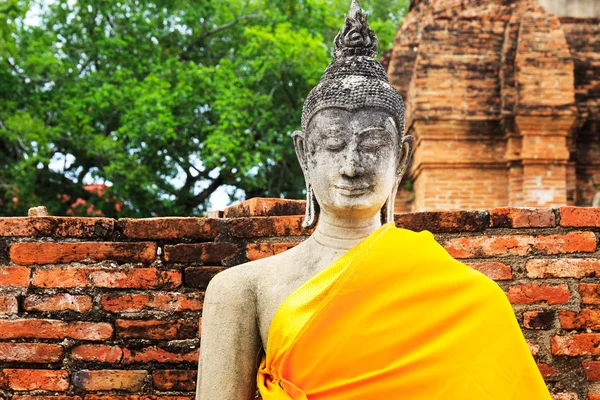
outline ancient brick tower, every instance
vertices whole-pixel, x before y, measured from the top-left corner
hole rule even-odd
[[[591,205],[600,188],[600,17],[600,6],[594,6],[594,0],[540,0],[546,9],[535,0],[413,0],[408,14],[398,32],[388,71],[391,81],[404,97],[407,105],[407,130],[417,139],[410,176],[413,182],[413,199],[407,202],[406,191],[399,194],[397,211],[418,211],[442,209],[479,209],[508,206],[545,207],[559,205]],[[591,13],[592,17],[574,18],[581,10]]]

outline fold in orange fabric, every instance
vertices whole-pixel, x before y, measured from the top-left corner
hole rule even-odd
[[[391,223],[383,226],[346,254],[312,278],[289,296],[278,309],[270,326],[267,348],[258,372],[258,386],[263,400],[328,400],[387,399],[427,400],[547,400],[551,398],[518,324],[510,304],[501,288],[486,276],[453,259],[434,239],[433,235],[427,231],[417,233],[396,227]]]

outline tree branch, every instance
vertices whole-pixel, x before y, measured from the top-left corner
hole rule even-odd
[[[48,83],[52,81],[52,80],[41,79],[37,78],[30,77],[24,74],[18,70],[18,68],[7,59],[5,59],[6,64],[7,64],[12,71],[16,74],[24,81],[28,80],[32,82],[44,83]]]
[[[259,14],[247,14],[249,15],[244,15],[236,17],[236,18],[228,23],[217,27],[212,30],[205,33],[195,41],[199,41],[204,39],[217,33],[227,29],[233,26],[239,22],[244,20],[260,18],[263,16]]]
[[[35,78],[24,74],[18,70],[18,68],[7,59],[5,57],[5,61],[9,68],[24,81],[29,80],[32,82],[41,83],[48,83],[53,82],[70,81],[75,80],[74,78],[64,77],[58,78],[54,77],[46,79],[39,78]]]
[[[181,53],[182,55],[188,53],[191,49],[199,44],[203,40],[224,30],[228,29],[232,27],[238,23],[245,20],[252,19],[262,18],[264,16],[260,14],[250,14],[246,15],[237,16],[231,21],[225,24],[219,26],[201,35],[184,48]]]
[[[219,176],[204,190],[197,196],[195,197],[194,202],[195,203],[194,208],[201,204],[206,200],[208,199],[210,195],[216,191],[223,183],[225,179],[221,176]]]

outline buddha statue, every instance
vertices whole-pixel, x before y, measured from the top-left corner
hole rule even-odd
[[[300,245],[280,254],[227,269],[211,280],[205,296],[202,321],[201,355],[198,369],[197,400],[254,400],[258,388],[263,400],[300,399],[519,399],[551,399],[503,292],[492,280],[451,258],[427,230],[419,233],[395,227],[393,214],[395,193],[410,160],[414,139],[404,134],[404,104],[398,92],[390,85],[385,70],[376,59],[378,42],[357,0],[353,1],[342,30],[335,39],[335,57],[303,104],[302,131],[293,134],[294,145],[307,185],[306,227],[316,226],[313,234]],[[485,346],[499,346],[486,352]]]

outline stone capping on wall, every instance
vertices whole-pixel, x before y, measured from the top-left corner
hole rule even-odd
[[[189,218],[175,217],[135,219],[52,217],[0,218],[0,398],[19,400],[194,400],[197,362],[199,355],[201,314],[204,292],[211,278],[226,268],[279,253],[305,240],[312,231],[302,228],[304,202],[278,199],[252,199],[217,213],[231,218]],[[554,399],[600,399],[600,249],[600,208],[561,207],[554,209],[504,208],[476,211],[442,211],[395,215],[397,226],[415,231],[426,230],[433,232],[438,242],[454,257],[491,278],[504,290]]]

